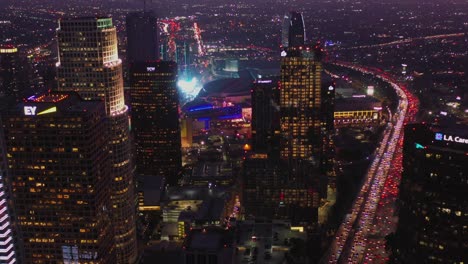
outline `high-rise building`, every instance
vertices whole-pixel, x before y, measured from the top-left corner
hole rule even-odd
[[[324,165],[326,157],[329,134],[326,113],[323,112],[331,107],[325,107],[323,87],[321,80],[322,76],[321,51],[320,47],[298,46],[282,50],[280,89],[281,145],[280,158],[288,171],[286,184],[282,188],[283,205],[279,213],[290,217],[292,221],[312,228],[317,219],[317,211],[320,198],[326,198],[327,192],[327,173]]]
[[[306,38],[305,31],[305,27],[303,17],[301,13],[296,11],[292,11],[287,13],[284,17],[283,21],[282,36],[282,44],[283,48],[292,47],[297,47],[304,46]]]
[[[399,207],[399,220],[395,236],[389,239],[395,263],[462,263],[466,260],[468,245],[468,235],[466,226],[468,221],[468,201],[465,196],[468,191],[468,168],[466,164],[468,155],[468,129],[467,125],[439,126],[424,124],[412,124],[405,127],[403,154],[403,172],[400,186]]]
[[[135,136],[137,171],[137,175],[148,175],[165,177],[170,185],[177,182],[176,176],[181,168],[181,139],[178,110],[179,104],[176,82],[177,78],[177,65],[175,62],[163,61],[145,62],[131,64],[130,68],[132,129]]]
[[[104,104],[100,101],[84,101],[75,93],[52,93],[30,98],[16,106],[3,112],[1,116],[4,131],[2,141],[4,139],[12,197],[16,219],[17,237],[22,263],[115,263],[115,245],[111,220],[109,211],[111,207],[110,199],[111,193],[108,187],[112,180],[110,176],[108,134],[101,132],[105,130],[106,120]]]
[[[321,77],[322,65],[314,49],[307,47],[295,47],[286,49],[282,52],[281,69],[281,93],[280,97],[281,117],[281,133],[284,139],[282,143],[281,153],[281,157],[286,160],[296,160],[298,159],[316,161],[320,157],[322,146],[322,99],[322,92]]]
[[[10,263],[12,264],[17,263],[16,250],[14,240],[13,230],[11,225],[11,221],[10,214],[11,210],[9,202],[10,198],[9,196],[8,187],[5,182],[6,175],[0,172],[0,263]]]
[[[2,95],[18,97],[20,92],[18,76],[19,68],[19,60],[18,49],[12,45],[1,45],[0,48],[0,96]]]
[[[186,40],[182,40],[184,41],[177,41],[176,43],[175,58],[174,58],[177,64],[181,67],[184,72],[188,69],[186,68],[193,63],[194,59],[192,47],[194,46],[194,43]]]
[[[255,153],[246,159],[244,163],[243,178],[242,184],[243,188],[242,202],[246,218],[267,219],[281,219],[290,221],[295,226],[309,227],[318,221],[318,209],[320,201],[320,195],[316,187],[318,184],[313,185],[308,181],[292,180],[288,170],[283,167],[277,160],[264,153]],[[300,165],[302,172],[296,172],[296,178],[305,177],[302,173],[312,173],[313,169],[308,162]]]
[[[111,17],[90,17],[88,18],[78,18],[60,19],[57,32],[58,40],[59,60],[57,67],[58,91],[76,91],[84,100],[103,100],[105,104],[105,110],[108,121],[107,135],[109,133],[109,148],[111,163],[112,192],[111,199],[112,203],[111,214],[116,245],[117,263],[134,263],[137,258],[136,226],[135,222],[136,206],[135,185],[133,175],[134,169],[131,157],[131,146],[130,142],[128,108],[124,103],[124,96],[122,72],[122,61],[118,58],[116,29],[113,25]]]
[[[335,95],[336,85],[334,81],[330,80],[326,80],[322,82],[322,93],[321,98],[322,104],[321,108],[322,126],[322,154],[320,158],[321,168],[321,172],[325,177],[325,175],[334,182],[336,177],[335,170],[335,156],[334,131],[335,127],[334,124],[335,102]],[[325,186],[321,186],[321,192],[323,196],[326,192]]]
[[[12,208],[11,190],[8,177],[6,148],[2,122],[1,117],[3,111],[9,108],[12,102],[9,98],[0,96],[0,263],[17,263],[18,261],[16,253],[17,249],[14,236],[14,231],[11,224]]]
[[[318,184],[311,180],[314,168],[305,155],[292,158],[290,153],[284,153],[285,140],[285,133],[280,132],[285,126],[280,127],[281,121],[298,116],[296,112],[286,112],[280,105],[284,95],[297,97],[301,90],[297,87],[293,90],[284,90],[284,85],[276,79],[272,80],[259,79],[254,83],[252,91],[252,147],[254,154],[247,158],[244,163],[243,192],[243,203],[247,217],[283,219],[288,220],[295,225],[307,226],[317,220],[317,210],[319,203]],[[282,166],[279,160],[281,155],[287,161]],[[293,131],[298,128],[287,122]],[[318,106],[314,111],[319,111],[322,106]],[[301,89],[308,88],[303,83]],[[315,178],[320,178],[319,172]],[[294,83],[299,84],[296,80]]]
[[[246,218],[257,218],[273,219],[277,218],[281,200],[281,187],[284,187],[286,178],[277,161],[266,153],[256,153],[245,159],[244,164],[242,185],[243,187],[242,204]]]
[[[264,79],[260,79],[255,82],[252,88],[252,150],[257,153],[268,153],[271,155],[276,152],[279,158],[280,116],[280,89],[279,78]]]
[[[8,96],[12,100],[17,102],[21,101],[24,96],[29,94],[31,91],[30,83],[31,75],[29,64],[25,56],[21,55],[17,47],[8,43],[7,45],[0,45],[0,96]]]
[[[158,29],[156,16],[154,12],[147,11],[143,12],[134,12],[127,15],[126,20],[127,42],[127,61],[131,63],[134,62],[138,62],[153,61],[159,59]]]

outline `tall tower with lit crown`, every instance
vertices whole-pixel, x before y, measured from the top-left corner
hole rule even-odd
[[[118,58],[116,29],[113,25],[111,17],[90,17],[88,18],[80,18],[60,19],[57,33],[58,39],[59,61],[57,65],[58,91],[76,91],[86,100],[100,99],[105,102],[105,109],[108,120],[108,127],[107,131],[110,135],[109,148],[111,163],[112,191],[111,200],[112,204],[111,213],[114,230],[117,258],[117,263],[134,263],[137,258],[137,249],[135,215],[135,195],[129,131],[128,107],[124,103],[124,96],[122,70],[122,61]]]

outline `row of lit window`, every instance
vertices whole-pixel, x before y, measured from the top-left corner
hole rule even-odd
[[[174,77],[174,80],[170,79],[166,82],[174,82],[175,84],[175,77],[177,76],[172,73],[159,72],[147,73],[134,73],[136,72],[132,73],[132,76],[139,77],[154,77],[167,76]],[[146,82],[147,82],[147,79],[144,79],[141,81]]]
[[[428,158],[436,157],[434,158],[438,159],[442,158],[442,155],[440,154],[426,153],[425,157]]]
[[[437,207],[437,209],[443,213],[450,214],[451,214],[452,210],[449,208],[443,208]],[[460,211],[454,211],[454,214],[457,216],[462,216],[462,212]]]
[[[444,250],[445,249],[444,245],[440,244],[438,245],[431,242],[421,241],[419,241],[419,244],[425,246],[441,250]]]
[[[31,238],[30,237],[29,242],[34,243],[55,243],[55,239],[51,238]]]
[[[20,225],[25,226],[54,226],[54,224],[50,222],[34,222],[24,221],[20,221]]]
[[[334,112],[334,116],[335,118],[344,117],[348,117],[361,116],[365,117],[368,116],[372,117],[374,113],[377,113],[377,111],[374,111],[371,110],[367,111],[348,111],[338,112]]]

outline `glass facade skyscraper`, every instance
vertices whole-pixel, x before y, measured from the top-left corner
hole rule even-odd
[[[282,34],[282,44],[283,48],[292,47],[299,47],[305,45],[306,36],[305,33],[305,26],[303,18],[302,13],[294,11],[286,13],[283,19]]]
[[[109,148],[111,163],[111,183],[112,193],[111,197],[112,205],[110,209],[113,223],[117,256],[117,263],[134,263],[137,257],[136,227],[135,223],[136,203],[134,180],[133,176],[134,168],[131,158],[131,149],[129,131],[128,107],[124,103],[124,96],[122,70],[122,61],[118,58],[116,29],[113,25],[111,17],[91,17],[89,18],[79,18],[61,19],[57,30],[59,57],[57,67],[58,91],[77,91],[84,100],[103,100],[105,104],[105,110],[108,121],[107,133],[109,134]]]
[[[317,213],[320,198],[326,198],[327,178],[327,168],[325,164],[326,156],[328,152],[330,131],[325,117],[329,115],[324,111],[334,111],[329,107],[325,107],[327,104],[323,95],[330,96],[323,92],[322,79],[321,47],[299,46],[285,48],[281,53],[280,100],[281,141],[280,156],[284,168],[287,168],[287,178],[281,192],[282,206],[279,212],[290,217],[294,222],[311,227],[317,220]]]
[[[300,159],[307,160],[317,159],[321,151],[322,145],[321,139],[322,129],[321,115],[322,103],[321,99],[322,95],[321,77],[322,65],[313,49],[309,47],[295,47],[284,50],[281,62],[281,91],[280,96],[281,118],[281,133],[284,139],[282,143],[281,156],[283,159],[290,160]]]
[[[252,149],[257,153],[269,153],[270,155],[279,156],[280,119],[280,108],[279,104],[280,96],[280,88],[279,77],[268,79],[259,79],[253,84],[251,101],[252,103]]]
[[[175,177],[181,168],[181,140],[178,109],[179,102],[176,84],[177,76],[177,66],[176,62],[162,61],[150,62],[132,63],[130,68],[132,129],[135,136],[136,153],[137,173],[140,175],[147,175],[165,177],[168,183],[173,184],[177,182]]]
[[[127,61],[131,63],[134,62],[138,62],[153,61],[159,59],[158,27],[156,15],[152,12],[134,12],[127,15],[126,20],[127,42]]]
[[[22,103],[3,112],[2,118],[6,155],[17,230],[16,238],[20,249],[18,254],[22,263],[116,263],[114,239],[109,210],[113,207],[110,200],[111,191],[108,187],[112,181],[110,177],[108,134],[102,133],[106,128],[104,104],[100,101],[84,101],[75,93],[52,93],[30,98]],[[0,201],[5,207],[4,194],[0,189]]]
[[[13,96],[14,98],[18,98],[20,94],[20,86],[19,88],[20,81],[18,80],[19,76],[20,64],[18,50],[17,48],[11,45],[0,45],[0,96],[4,95],[9,96]]]
[[[400,188],[399,205],[399,220],[395,236],[389,240],[393,251],[393,256],[395,263],[462,263],[466,260],[468,245],[468,232],[467,228],[468,218],[468,201],[465,196],[468,191],[468,168],[467,164],[468,150],[468,129],[467,125],[440,126],[421,124],[406,125],[403,152],[403,170]]]

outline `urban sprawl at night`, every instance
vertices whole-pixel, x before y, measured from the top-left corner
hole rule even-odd
[[[466,263],[468,259],[468,16],[468,0],[387,0],[255,0],[251,1],[201,0],[1,0],[0,5],[0,263],[17,264],[309,264],[373,264]]]

